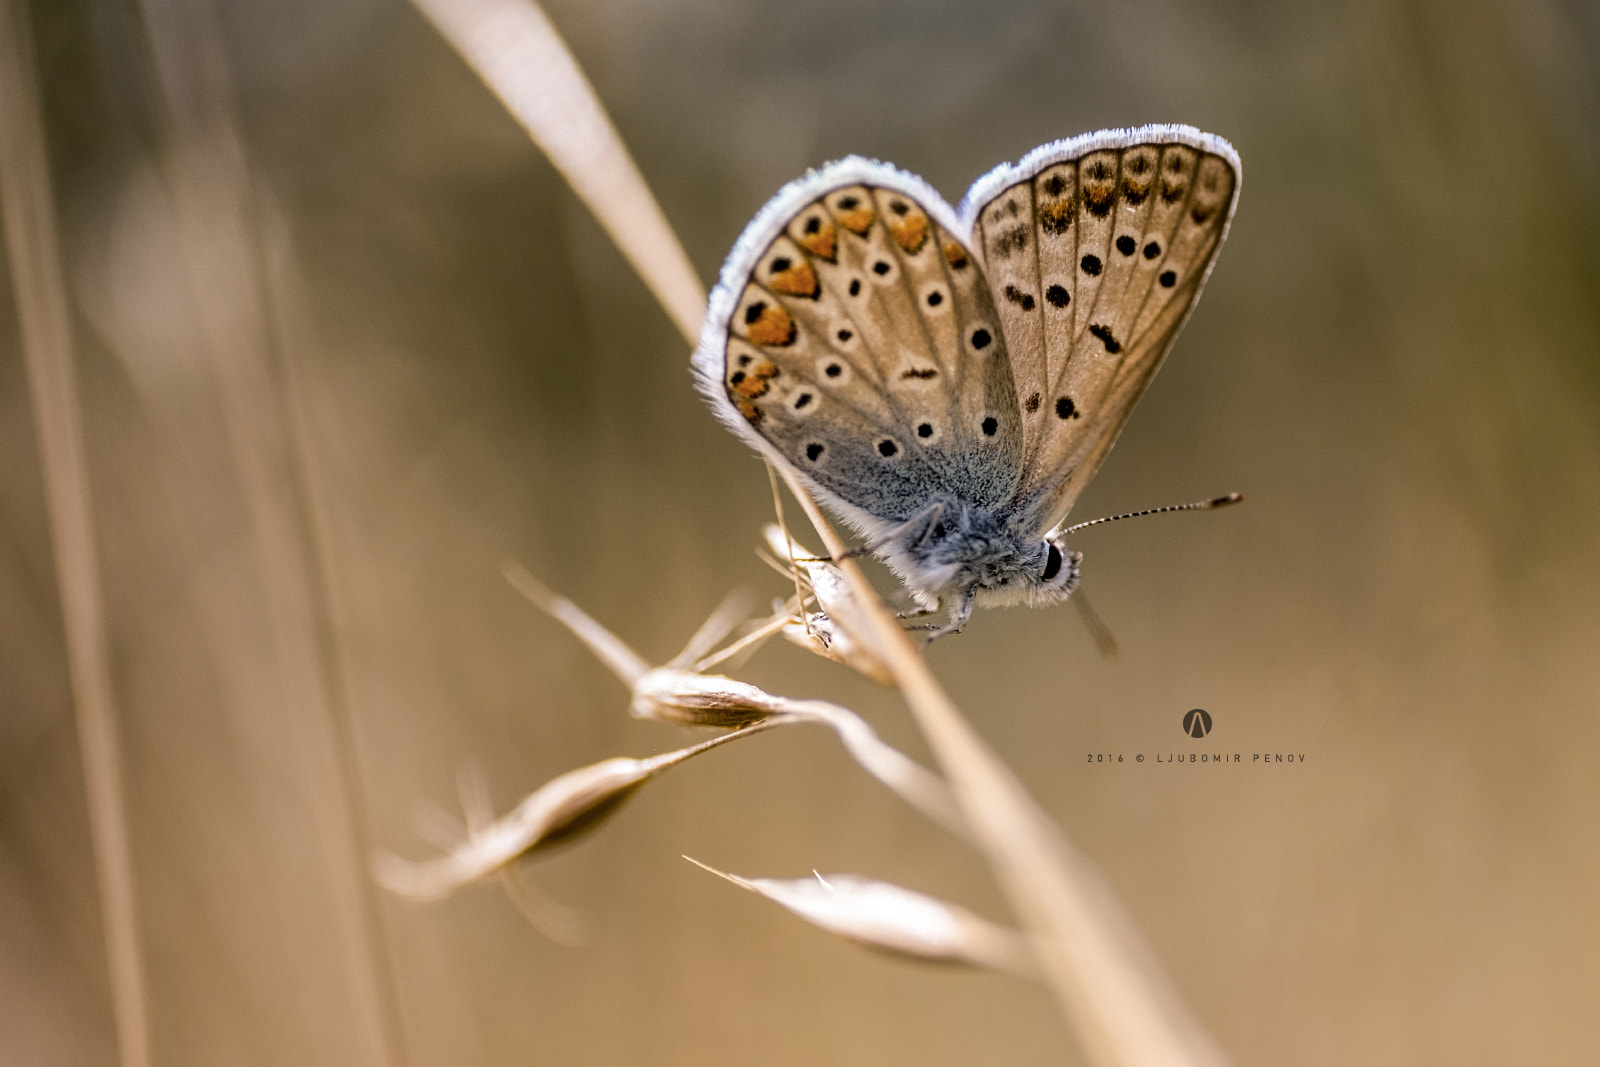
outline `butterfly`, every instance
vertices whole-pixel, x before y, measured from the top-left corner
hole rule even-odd
[[[1065,547],[1064,518],[1102,462],[1192,309],[1228,230],[1240,187],[1240,159],[1227,141],[1186,126],[1155,125],[1104,131],[1046,144],[980,178],[954,210],[923,180],[888,164],[851,156],[787,184],[749,223],[723,266],[692,363],[696,384],[724,423],[773,462],[790,471],[827,507],[860,533],[926,612],[948,610],[949,622],[935,634],[960,631],[976,604],[1054,604],[1077,589],[1081,556]]]

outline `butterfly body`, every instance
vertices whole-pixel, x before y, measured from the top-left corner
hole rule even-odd
[[[1069,596],[1078,583],[1077,554],[1067,551],[1059,526],[1104,457],[1193,305],[1224,235],[1238,193],[1238,159],[1226,142],[1187,127],[1159,126],[1103,132],[1045,146],[979,180],[957,210],[920,179],[888,165],[851,156],[787,185],[751,222],[730,255],[711,299],[693,366],[699,387],[723,421],[766,456],[793,472],[823,503],[857,529],[926,610],[942,602],[952,614],[945,632],[959,629],[976,603],[1050,603]]]
[[[997,606],[1025,603],[1038,607],[1065,598],[1077,587],[1077,558],[1056,538],[1040,539],[1019,525],[1013,509],[983,510],[959,500],[938,500],[913,519],[890,532],[875,549],[925,608],[932,609],[941,599],[951,600],[953,629],[963,624],[974,602]]]

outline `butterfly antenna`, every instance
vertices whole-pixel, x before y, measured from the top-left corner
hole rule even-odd
[[[1063,530],[1064,534],[1095,525],[1136,517],[1172,512],[1215,509],[1242,502],[1244,498],[1242,493],[1233,492],[1226,495],[1208,500],[1178,505],[1171,505],[1100,518],[1076,524]]]

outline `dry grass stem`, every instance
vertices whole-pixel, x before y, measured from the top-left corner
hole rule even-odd
[[[934,678],[906,633],[864,576],[819,508],[787,470],[783,477],[816,528],[863,609],[859,629],[851,635],[882,658],[951,784],[961,811],[1029,934],[1044,973],[1094,1063],[1107,1067],[1160,1067],[1223,1063],[1224,1058],[1187,1013],[1111,895],[1001,761],[974,732]],[[537,80],[547,101],[557,101],[555,135],[544,125],[535,135],[612,234],[627,235],[646,220],[657,237],[658,209],[641,212],[637,198],[595,199],[582,191],[640,180],[620,145],[606,153],[574,151],[602,128],[614,138],[610,125],[592,118],[605,110],[562,46],[551,44],[555,32],[543,15],[527,21],[539,29],[540,38],[518,44],[496,21],[508,7],[485,0],[426,0],[425,7],[449,11],[446,33],[503,100],[519,99],[529,78]],[[658,271],[659,264],[681,264],[682,252],[668,257],[630,256],[691,346],[698,342],[699,309],[691,316],[680,302],[679,270]],[[494,38],[494,64],[474,58],[475,41]],[[677,243],[669,227],[663,237]],[[572,173],[580,159],[583,173]]]
[[[922,961],[991,968],[1031,978],[1039,976],[1028,944],[1020,935],[956,905],[896,885],[851,874],[830,874],[790,880],[747,878],[724,872],[686,856],[690,862],[739,886],[763,896],[822,929],[874,949]]]
[[[793,478],[784,473],[788,484],[862,603],[873,606],[863,614],[869,640],[882,651],[907,703],[946,774],[964,817],[1029,932],[1042,969],[1094,1062],[1109,1067],[1153,1067],[1224,1064],[1226,1059],[1189,1015],[1110,890],[987,745],[980,740],[934,678],[909,637],[872,588],[817,505]]]
[[[518,564],[506,563],[503,570],[512,585],[586,643],[632,690],[630,709],[635,716],[678,725],[736,728],[758,721],[773,725],[810,723],[829,727],[860,766],[934,821],[964,838],[969,833],[942,779],[881,740],[864,719],[849,709],[829,702],[782,697],[737,680],[673,666],[638,669],[644,660],[570,601],[553,593]],[[699,634],[674,662],[680,662],[702,641]]]
[[[704,657],[693,664],[692,669],[697,672],[703,672],[711,667],[726,663],[736,665],[742,662],[776,633],[785,632],[793,623],[794,614],[787,606],[782,604],[767,621],[759,623],[746,634],[723,648]]]
[[[94,528],[94,517],[71,330],[26,4],[0,0],[0,204],[38,441],[59,593],[107,958],[118,1051],[123,1067],[145,1067],[150,1061],[147,991],[140,940],[117,722]]]
[[[652,668],[644,659],[570,601],[553,593],[518,562],[507,560],[502,563],[502,575],[513,588],[541,610],[567,627],[630,688]]]
[[[702,743],[644,759],[615,757],[562,774],[526,797],[516,808],[499,820],[486,821],[474,813],[468,816],[465,841],[442,856],[418,864],[381,852],[374,862],[374,875],[383,886],[396,894],[418,900],[435,900],[492,875],[523,854],[570,840],[598,827],[646,782],[678,764],[719,746],[764,730],[777,723],[758,723]]]
[[[716,648],[731,632],[748,618],[753,607],[754,597],[747,589],[735,589],[729,592],[691,637],[679,654],[672,659],[671,666],[693,665],[696,670],[702,669],[701,662],[713,654]]]
[[[574,57],[541,8],[528,0],[413,0],[416,5],[501,100],[584,201],[687,337],[697,335],[705,304],[705,290],[654,197]]]
[[[820,611],[806,618],[803,623],[792,623],[784,628],[784,636],[794,644],[846,666],[881,684],[894,685],[894,677],[880,655],[856,636],[868,631],[853,589],[839,568],[806,549],[775,523],[764,528],[767,544],[817,601]]]

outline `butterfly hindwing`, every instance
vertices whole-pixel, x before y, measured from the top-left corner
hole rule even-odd
[[[975,184],[961,210],[984,262],[1010,348],[1021,403],[1025,446],[1023,482],[1018,503],[1039,535],[1059,522],[1100,464],[1194,304],[1226,231],[1240,184],[1238,158],[1225,141],[1186,127],[1155,126],[1094,134],[1040,148],[1016,165],[1001,167]]]
[[[947,205],[918,180],[884,165],[850,158],[790,185],[746,229],[714,294],[694,367],[703,389],[728,424],[791,467],[862,527],[905,522],[942,495],[991,509],[1014,497],[1020,476],[1022,444],[1010,359],[989,288]]]

